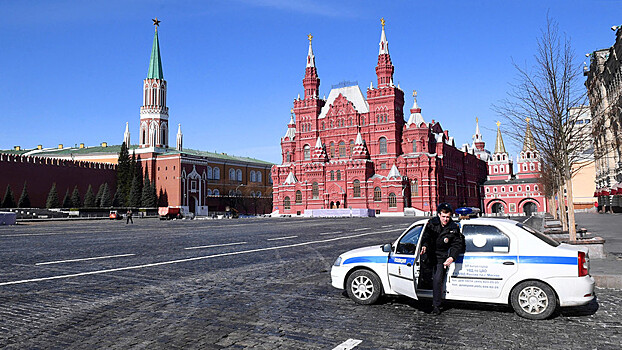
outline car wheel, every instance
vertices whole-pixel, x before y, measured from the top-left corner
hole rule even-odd
[[[511,292],[511,304],[516,313],[520,316],[528,319],[539,320],[545,319],[551,316],[556,309],[558,305],[556,296],[551,287],[544,283],[537,281],[526,281],[517,285]]]
[[[357,303],[367,305],[375,303],[381,295],[381,288],[382,288],[380,280],[375,273],[365,270],[359,270],[352,273],[347,280],[347,288],[346,288],[348,296]]]

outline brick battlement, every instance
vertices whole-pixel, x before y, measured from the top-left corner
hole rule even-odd
[[[116,164],[92,162],[69,160],[56,158],[20,155],[0,153],[0,163],[4,162],[17,163],[24,163],[55,166],[76,168],[97,169],[101,169],[116,170]]]

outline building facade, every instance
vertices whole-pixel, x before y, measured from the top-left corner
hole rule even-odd
[[[622,212],[622,60],[622,28],[614,28],[616,32],[616,40],[612,47],[595,51],[590,54],[591,60],[589,68],[586,67],[584,74],[587,78],[585,83],[590,104],[592,119],[594,142],[594,150],[596,190],[594,196],[598,197],[598,205],[606,210]]]
[[[528,119],[523,147],[517,158],[517,171],[515,175],[513,162],[505,147],[500,129],[500,122],[497,123],[497,133],[495,149],[488,162],[488,175],[487,180],[484,184],[485,194],[485,213],[500,215],[530,215],[534,213],[544,213],[547,209],[547,203],[542,186],[539,182],[541,166],[539,153],[536,149]]]
[[[343,84],[332,89],[326,99],[319,98],[319,80],[310,34],[308,53],[303,81],[304,97],[294,100],[292,112],[285,136],[281,139],[282,163],[272,168],[274,210],[280,214],[323,215],[327,210],[342,209],[354,209],[363,215],[394,214],[403,213],[407,207],[420,212],[434,212],[439,203],[448,202],[455,206],[467,205],[477,207],[481,205],[481,186],[486,176],[486,163],[472,152],[466,152],[455,147],[454,141],[438,122],[425,123],[415,96],[408,121],[404,119],[404,92],[393,83],[394,68],[391,59],[383,21],[377,64],[375,70],[377,78],[376,88],[372,82],[364,93],[356,84]]]

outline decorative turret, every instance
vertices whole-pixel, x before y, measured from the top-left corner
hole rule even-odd
[[[530,118],[526,118],[527,125],[526,127],[526,131],[524,140],[523,151],[534,151],[537,149],[536,148],[534,140],[533,135],[530,129]]]
[[[473,145],[477,151],[484,151],[485,143],[480,132],[479,125],[479,121],[477,117],[476,118],[476,130],[474,135],[473,136]],[[501,143],[503,144],[503,142],[501,139]],[[500,133],[498,137],[500,138]]]
[[[317,74],[317,70],[315,66],[315,57],[313,53],[312,46],[312,40],[313,36],[310,34],[308,35],[309,45],[306,68],[305,71],[305,76],[303,80],[303,85],[305,90],[304,99],[317,99],[319,95],[319,88],[320,80]]]
[[[511,159],[506,151],[503,141],[500,129],[500,122],[497,122],[497,136],[496,141],[495,150],[494,154],[490,156],[490,160],[488,162],[488,180],[508,180],[512,178],[513,172],[513,163]]]
[[[290,121],[288,125],[288,129],[287,129],[286,133],[283,138],[285,140],[287,137],[288,141],[293,141],[295,137],[296,131],[296,126],[293,114],[293,109],[290,117]]]
[[[410,126],[414,124],[415,127],[419,127],[422,123],[425,123],[421,113],[421,108],[418,106],[417,101],[417,91],[413,89],[413,95],[414,101],[413,106],[410,110],[411,113],[409,119],[407,123],[407,127],[412,127]]]
[[[129,124],[130,123],[126,122],[126,126],[124,134],[124,141],[123,141],[128,149],[130,145],[130,139]]]
[[[163,77],[162,64],[160,54],[158,34],[158,27],[160,22],[156,17],[153,21],[155,26],[155,31],[147,79],[144,80],[143,103],[140,110],[140,124],[139,143],[140,147],[168,147],[168,108],[166,105],[167,84]]]
[[[395,164],[394,163],[387,177],[388,179],[397,178],[401,179],[402,176],[401,175]]]
[[[353,149],[352,147],[351,158],[354,159],[366,159],[369,157],[369,153],[366,146],[365,142],[363,140],[360,132],[358,132],[355,142]]]
[[[393,80],[394,67],[392,64],[391,59],[389,54],[388,43],[385,32],[385,21],[383,17],[381,20],[382,28],[381,37],[379,45],[380,46],[379,51],[378,62],[376,68],[376,72],[378,79],[378,87],[388,86],[392,86]]]
[[[327,156],[324,145],[322,143],[320,137],[318,137],[313,152],[311,156],[313,161],[319,161],[324,162],[327,160]]]
[[[176,138],[176,148],[178,151],[182,151],[183,149],[183,137],[181,129],[181,124],[178,124],[178,130]]]
[[[526,118],[526,123],[527,123],[523,147],[518,157],[517,166],[518,166],[517,175],[518,178],[534,178],[539,177],[539,172],[541,168],[539,156],[530,127],[530,118]]]

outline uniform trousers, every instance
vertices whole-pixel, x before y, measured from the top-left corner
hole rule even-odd
[[[442,294],[443,286],[446,274],[446,269],[443,264],[444,261],[438,263],[433,266],[433,300],[432,305],[436,308],[440,308],[442,300]]]

